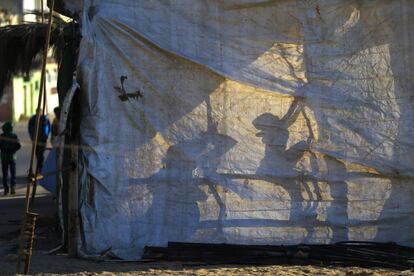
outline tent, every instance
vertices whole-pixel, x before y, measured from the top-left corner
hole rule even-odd
[[[107,254],[128,260],[140,259],[144,246],[165,246],[169,241],[189,242],[275,245],[305,243],[331,243],[339,241],[391,241],[414,247],[412,230],[414,157],[413,91],[414,33],[414,2],[406,0],[351,1],[331,0],[183,0],[179,1],[167,0],[85,0],[61,2],[61,8],[79,16],[82,35],[76,75],[81,86],[80,100],[76,107],[80,115],[77,187],[75,215],[80,215],[75,226],[77,251],[84,257]]]

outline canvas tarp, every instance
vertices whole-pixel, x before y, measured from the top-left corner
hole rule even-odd
[[[326,243],[344,240],[391,241],[414,246],[411,215],[414,210],[413,163],[413,77],[414,2],[406,0],[353,1],[331,0],[281,0],[277,1],[247,0],[85,0],[76,2],[82,15],[82,38],[78,72],[82,87],[80,228],[82,253],[95,256],[107,252],[123,259],[140,258],[144,246],[164,246],[170,241],[217,243],[266,244]],[[133,96],[140,90],[142,98],[126,96],[123,91]]]

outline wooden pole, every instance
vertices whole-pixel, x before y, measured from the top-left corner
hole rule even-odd
[[[47,58],[48,50],[50,42],[51,33],[53,17],[52,15],[55,1],[51,0],[51,5],[48,24],[44,46],[42,65],[41,77],[38,101],[35,126],[34,141],[33,140],[31,155],[29,171],[29,177],[32,177],[33,173],[34,162],[35,156],[39,135],[39,129],[41,113],[40,110],[42,103],[44,89],[45,79],[45,74]],[[30,191],[33,184],[30,180],[26,185],[25,206],[22,221],[20,237],[18,257],[16,270],[18,275],[20,272],[21,254],[23,254],[24,248],[26,224],[30,207]],[[25,261],[24,275],[29,273],[30,255]]]
[[[70,257],[77,257],[78,253],[78,166],[75,166],[74,170],[70,171],[68,182],[68,253]],[[72,143],[71,149],[71,161],[78,163],[78,149],[77,140]]]
[[[60,224],[62,228],[62,240],[66,239],[65,238],[65,231],[66,231],[63,219],[63,208],[62,204],[63,198],[62,192],[63,188],[63,168],[64,158],[66,139],[66,129],[69,112],[75,92],[79,89],[79,85],[76,81],[76,76],[73,76],[73,81],[71,87],[66,94],[60,111],[59,128],[58,133],[61,137],[59,144],[57,159],[57,168],[59,172],[58,175],[56,191],[59,204],[59,212]],[[75,229],[77,229],[77,224],[78,220],[77,215],[78,202],[77,181],[77,167],[75,172],[70,174],[72,179],[69,179],[69,192],[70,194],[68,199],[70,204],[69,208],[69,212],[75,213],[75,215],[70,216],[75,219],[70,221],[70,227],[76,224]],[[73,244],[77,243],[77,232],[73,232],[73,229],[71,236],[71,242],[69,251],[71,251],[71,255],[77,255],[77,245],[76,248],[76,254],[72,254],[74,250]],[[75,162],[77,162],[77,151],[76,152],[76,156],[73,156]],[[77,150],[77,144],[75,148]]]

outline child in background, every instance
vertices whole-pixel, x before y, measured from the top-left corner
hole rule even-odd
[[[3,132],[0,136],[0,153],[2,169],[3,176],[4,196],[8,195],[9,191],[13,194],[15,194],[16,172],[16,152],[22,147],[17,136],[13,131],[13,126],[11,122],[6,122],[2,127]],[[9,169],[11,174],[10,183],[10,191],[7,183],[8,173]]]

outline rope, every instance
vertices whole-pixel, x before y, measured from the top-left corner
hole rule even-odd
[[[45,76],[47,56],[50,42],[52,25],[53,18],[52,14],[54,9],[55,1],[51,0],[51,4],[50,8],[48,25],[44,47],[42,62],[41,78],[36,116],[34,139],[32,144],[32,148],[30,162],[29,173],[29,177],[33,177],[33,171],[35,155],[37,147],[39,140],[39,129],[41,114],[40,109],[42,104],[42,100],[44,95],[45,81]],[[26,188],[25,205],[21,229],[19,249],[19,257],[17,263],[17,273],[20,273],[20,268],[21,254],[23,250],[24,236],[25,225],[27,214],[29,213],[30,205],[29,201],[31,185],[35,183],[31,182],[27,182]],[[30,256],[27,256],[25,261],[26,265],[25,264],[24,274],[28,274],[29,270],[28,264],[30,263]],[[43,7],[43,0],[42,2],[42,9]]]

